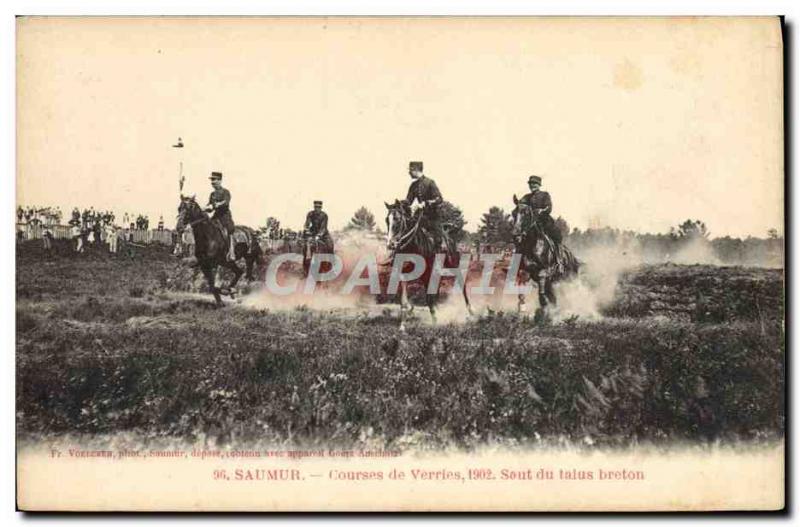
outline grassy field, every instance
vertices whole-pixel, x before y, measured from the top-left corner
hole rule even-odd
[[[623,445],[641,442],[730,441],[782,437],[784,430],[784,385],[783,272],[778,270],[665,265],[645,267],[623,274],[614,297],[599,320],[569,319],[558,324],[538,325],[513,313],[498,313],[467,323],[432,326],[421,320],[400,333],[395,309],[378,309],[369,316],[355,311],[275,310],[232,306],[214,310],[209,297],[183,292],[198,288],[190,270],[165,250],[138,249],[134,255],[111,258],[99,252],[75,257],[65,248],[46,259],[36,244],[18,246],[16,296],[17,429],[21,437],[130,432],[146,438],[214,439],[217,443],[259,441],[302,444],[378,445],[401,448],[407,444],[468,447],[489,442],[520,444],[558,442]]]

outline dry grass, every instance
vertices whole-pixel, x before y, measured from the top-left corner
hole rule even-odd
[[[680,440],[737,440],[781,436],[784,430],[784,346],[782,320],[782,277],[765,270],[721,270],[705,266],[650,267],[626,277],[606,319],[595,322],[574,321],[542,327],[515,315],[501,314],[463,325],[414,324],[403,335],[392,312],[371,319],[299,309],[279,313],[230,307],[214,311],[209,300],[173,294],[170,279],[183,273],[179,262],[162,251],[110,259],[100,254],[79,258],[66,255],[43,261],[33,248],[23,247],[18,254],[17,299],[17,394],[18,430],[21,434],[110,433],[129,431],[146,437],[215,438],[218,442],[260,440],[280,442],[402,445],[411,436],[426,444],[470,446],[494,442],[517,444],[563,439],[611,445]],[[704,316],[685,316],[651,307],[662,297],[664,305],[682,305],[669,299],[686,296],[690,287],[709,300],[689,312]],[[758,308],[744,309],[752,289],[762,296]]]

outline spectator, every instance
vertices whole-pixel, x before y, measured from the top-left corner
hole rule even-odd
[[[49,225],[45,225],[43,229],[42,237],[44,250],[49,255],[52,251],[52,245],[53,233],[51,228]]]
[[[103,242],[102,237],[103,231],[101,226],[101,222],[99,220],[94,222],[92,228],[94,240],[95,245],[99,245]]]
[[[115,226],[111,224],[107,224],[105,228],[106,239],[108,243],[109,247],[109,251],[112,255],[117,253],[117,244],[119,235]]]
[[[75,251],[78,253],[82,253],[84,249],[83,244],[83,231],[79,225],[76,224],[71,227],[71,234],[72,238],[75,243]]]

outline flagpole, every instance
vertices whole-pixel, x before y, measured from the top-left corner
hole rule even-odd
[[[179,192],[182,194],[185,179],[183,175],[183,165],[182,158],[179,162]],[[181,154],[184,147],[183,140],[179,137],[177,143],[173,145],[172,144],[173,148],[177,148],[181,149]]]

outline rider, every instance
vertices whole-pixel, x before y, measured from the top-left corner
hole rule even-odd
[[[209,198],[209,203],[206,209],[209,212],[213,211],[213,215],[212,219],[216,220],[221,227],[227,232],[229,241],[229,251],[227,257],[228,261],[235,261],[235,242],[233,236],[235,228],[230,209],[231,193],[221,185],[222,173],[218,172],[212,172],[210,178],[213,190]]]
[[[551,215],[552,207],[552,202],[548,192],[540,190],[542,178],[536,175],[531,175],[528,180],[529,187],[531,192],[523,196],[522,202],[532,208],[534,214],[537,218],[544,231],[555,243],[560,244],[562,240],[562,234],[556,225]]]
[[[322,209],[323,202],[316,199],[313,203],[314,209],[308,212],[304,226],[304,234],[316,238],[329,248],[333,249],[333,241],[328,230],[328,216]]]
[[[410,161],[409,166],[409,174],[413,181],[410,186],[404,204],[410,207],[416,200],[422,208],[422,216],[420,220],[422,227],[434,236],[436,247],[441,247],[446,239],[441,220],[440,209],[443,202],[443,198],[435,182],[423,174],[423,161]]]

